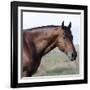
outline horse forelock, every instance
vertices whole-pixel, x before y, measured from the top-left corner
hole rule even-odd
[[[63,26],[65,27],[62,27],[62,29],[69,32],[69,33],[73,33],[70,31],[72,30],[67,27],[67,26]]]
[[[66,36],[68,33],[69,37],[70,35],[73,40],[73,37],[71,29],[70,29],[66,26],[65,25],[62,29],[64,30]]]

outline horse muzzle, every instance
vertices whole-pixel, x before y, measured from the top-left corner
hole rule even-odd
[[[68,52],[67,54],[69,59],[72,61],[76,60],[77,54],[77,52]]]

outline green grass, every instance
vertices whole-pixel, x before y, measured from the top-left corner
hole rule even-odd
[[[56,49],[52,51],[51,52],[44,56],[42,60],[51,60],[58,61],[63,60],[63,61],[68,59],[68,57],[63,53],[62,53]]]
[[[42,59],[44,59],[45,58],[49,60],[54,60],[58,61],[59,60],[63,60],[67,58],[68,57],[61,55],[63,56],[55,54],[51,54],[51,56],[47,56]]]
[[[46,75],[62,75],[73,74],[77,74],[78,72],[78,70],[77,69],[69,68],[54,68],[56,69],[46,71]]]
[[[56,48],[57,49],[55,49],[46,55],[42,58],[41,63],[37,71],[33,76],[44,76],[59,75],[66,75],[75,74],[79,74],[79,54],[76,61],[70,61],[67,56],[63,53],[61,52]],[[76,49],[78,50],[78,46]]]

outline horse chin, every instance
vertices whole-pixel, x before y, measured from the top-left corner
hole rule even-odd
[[[75,61],[76,59],[76,57],[72,57],[72,56],[73,55],[69,54],[67,55],[70,61]]]
[[[69,60],[71,61],[75,61],[75,58],[68,56]]]
[[[71,59],[70,60],[70,61],[74,61],[77,60],[73,58]]]

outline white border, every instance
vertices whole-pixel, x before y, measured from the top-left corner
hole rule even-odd
[[[58,81],[71,80],[75,80],[84,79],[84,56],[83,58],[84,52],[84,44],[83,46],[84,40],[84,11],[83,10],[79,10],[65,9],[58,9],[46,8],[42,8],[28,7],[18,7],[18,83],[27,83],[38,82],[53,81]],[[80,70],[80,74],[74,75],[67,75],[53,76],[48,76],[34,77],[29,77],[21,78],[21,21],[20,23],[21,19],[21,16],[20,18],[21,14],[21,10],[36,10],[51,11],[56,11],[61,12],[59,11],[72,12],[80,12],[81,14],[81,23],[80,38],[80,56],[79,54],[80,58],[80,62],[79,60],[80,66],[79,65]]]

